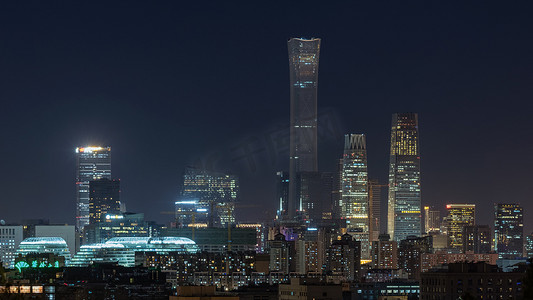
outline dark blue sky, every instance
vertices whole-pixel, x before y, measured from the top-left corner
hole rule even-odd
[[[49,218],[55,222],[74,222],[74,147],[89,143],[102,143],[113,147],[113,175],[122,180],[122,197],[131,211],[145,212],[148,218],[162,222],[171,218],[158,212],[171,210],[179,188],[181,174],[185,165],[204,164],[241,175],[242,203],[258,206],[239,211],[244,220],[256,220],[274,213],[274,171],[288,168],[288,149],[277,141],[286,137],[289,115],[288,59],[286,41],[291,37],[322,37],[319,77],[320,169],[333,171],[336,158],[341,155],[343,133],[367,133],[370,176],[386,181],[391,113],[411,110],[420,114],[423,203],[444,207],[445,203],[476,203],[479,224],[492,224],[493,202],[521,202],[525,207],[527,231],[533,230],[532,214],[533,126],[531,119],[533,92],[533,21],[531,4],[481,2],[476,4],[423,2],[379,3],[339,2],[327,5],[309,2],[267,3],[204,2],[184,4],[173,1],[153,3],[128,1],[118,2],[51,3],[46,2],[0,3],[0,138],[0,185],[1,217],[11,222],[26,218]],[[254,153],[244,157],[246,148]]]

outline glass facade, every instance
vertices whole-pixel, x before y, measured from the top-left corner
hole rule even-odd
[[[90,211],[89,206],[90,200],[89,185],[90,181],[102,179],[111,179],[111,148],[109,147],[89,146],[91,147],[80,147],[76,148],[76,204],[76,229],[81,232],[84,227],[89,224],[89,219]]]
[[[21,242],[17,251],[17,255],[24,257],[29,254],[40,254],[51,253],[55,255],[65,257],[65,265],[69,266],[69,262],[71,257],[70,252],[68,246],[66,242],[63,238],[59,237],[34,237],[25,239]]]
[[[183,185],[179,200],[175,202],[176,216],[177,223],[182,226],[186,226],[190,224],[202,223],[211,226],[224,226],[235,223],[234,209],[235,203],[238,199],[239,195],[239,182],[237,176],[197,169],[192,168],[188,168],[185,172],[183,179]]]
[[[475,226],[475,204],[447,204],[446,207],[448,214],[446,218],[447,232],[450,239],[450,248],[456,248],[462,250],[463,248],[463,231],[466,226]]]
[[[370,258],[369,246],[369,201],[368,178],[367,164],[366,141],[365,135],[361,134],[347,134],[345,137],[345,145],[343,157],[342,190],[342,195],[341,218],[346,219],[346,225],[349,232],[355,232],[354,237],[361,242],[361,255],[364,260]]]
[[[390,235],[395,241],[399,241],[411,236],[421,236],[421,197],[420,174],[420,159],[418,125],[418,117],[416,113],[398,113],[393,115],[392,119],[389,175],[388,218],[388,231]]]
[[[96,262],[101,263],[106,263],[115,262],[122,266],[129,267],[135,266],[135,252],[156,252],[162,254],[168,254],[169,252],[186,253],[197,253],[199,249],[195,242],[187,238],[179,237],[122,237],[120,238],[113,238],[102,244],[91,244],[81,246],[80,250],[73,258],[71,262],[71,266],[81,267],[90,265]]]
[[[298,192],[296,184],[296,177],[299,172],[317,172],[318,168],[317,153],[317,96],[318,72],[320,45],[321,39],[307,39],[293,38],[288,41],[288,47],[290,74],[290,168],[288,216],[290,220],[295,217],[299,211],[303,209],[302,204],[298,196]]]
[[[495,249],[500,258],[511,259],[523,256],[524,239],[523,238],[523,208],[518,204],[495,204],[495,222],[494,227]]]
[[[99,180],[91,181],[89,185],[90,189],[89,197],[90,196],[89,208],[90,216],[90,224],[98,223],[102,221],[102,217],[109,213],[116,213],[120,212],[120,180],[111,180],[104,178]]]

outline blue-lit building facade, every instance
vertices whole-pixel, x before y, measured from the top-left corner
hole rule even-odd
[[[341,218],[346,219],[346,225],[349,233],[353,235],[356,240],[361,241],[361,254],[364,259],[368,259],[370,255],[369,228],[369,200],[368,177],[367,163],[366,142],[366,137],[362,134],[347,134],[345,137],[345,144],[343,158],[342,187],[342,195]]]
[[[389,178],[388,215],[388,232],[392,239],[396,241],[400,241],[410,236],[421,236],[421,197],[420,174],[420,156],[418,126],[418,117],[416,113],[395,113],[392,118],[390,155]]]
[[[155,252],[161,254],[168,254],[169,252],[186,253],[197,253],[199,249],[195,242],[187,238],[179,237],[121,237],[110,239],[104,243],[93,244],[89,244],[81,246],[80,251],[71,259],[71,266],[75,266],[79,267],[88,266],[95,263],[116,263],[121,266],[130,267],[135,266],[135,252]]]
[[[498,254],[500,258],[511,259],[522,257],[523,255],[524,240],[523,235],[523,208],[518,204],[501,204],[495,204],[494,234],[495,250]]]
[[[183,184],[179,199],[175,202],[176,220],[179,226],[187,226],[192,223],[199,224],[204,224],[211,227],[223,227],[235,223],[234,208],[239,196],[239,181],[237,176],[193,168],[186,168],[183,178]]]
[[[89,207],[90,203],[90,196],[89,187],[90,181],[102,179],[111,179],[111,147],[90,146],[85,147],[79,147],[75,149],[76,155],[76,227],[79,232],[87,225],[89,224],[90,215],[90,211]]]
[[[289,200],[286,219],[295,219],[303,209],[303,205],[299,196],[300,192],[298,189],[297,180],[300,172],[318,172],[317,145],[317,98],[318,76],[319,56],[321,40],[317,38],[309,39],[293,38],[288,41],[288,46],[290,78],[290,146],[289,185]]]
[[[31,238],[27,238],[22,241],[19,246],[16,253],[18,257],[17,258],[14,267],[18,269],[19,271],[24,268],[31,267],[35,268],[42,267],[51,267],[68,266],[71,259],[70,251],[66,242],[62,237],[32,237]],[[53,254],[50,256],[46,255],[48,254]]]
[[[138,213],[126,212],[124,213],[108,213],[102,216],[101,221],[90,225],[86,226],[84,230],[84,244],[88,244],[103,243],[111,238],[120,237],[147,237],[155,235],[159,227],[153,222],[148,222],[144,220],[144,213]]]

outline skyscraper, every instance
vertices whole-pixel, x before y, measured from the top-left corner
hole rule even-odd
[[[420,158],[418,128],[418,117],[416,113],[397,113],[392,116],[389,179],[388,214],[388,232],[393,240],[398,241],[405,239],[408,236],[421,236],[421,198],[420,175]]]
[[[179,224],[184,225],[195,223],[206,223],[210,226],[226,226],[235,222],[234,211],[234,207],[239,195],[239,182],[237,176],[210,171],[192,168],[187,168],[183,177],[183,186],[181,192],[180,199],[175,202],[176,208],[176,217]]]
[[[428,206],[424,206],[424,231],[427,235],[428,234],[432,232],[439,232],[441,223],[440,212],[439,210],[436,210],[432,207]]]
[[[524,245],[523,234],[523,208],[518,204],[500,204],[495,204],[495,227],[494,225],[495,251],[498,253],[500,258],[512,259],[523,256],[523,249]]]
[[[380,233],[381,221],[381,202],[382,188],[386,187],[388,186],[384,184],[380,184],[377,179],[370,179],[368,183],[369,189],[369,223],[370,241],[377,241]]]
[[[317,92],[320,39],[307,39],[293,38],[288,41],[288,46],[290,73],[290,149],[289,193],[288,214],[289,219],[294,219],[303,208],[301,201],[298,196],[297,183],[297,177],[299,172],[317,172],[318,168],[317,153]]]
[[[80,147],[76,148],[76,199],[76,230],[81,231],[83,227],[89,224],[89,204],[90,200],[89,193],[89,182],[93,180],[106,179],[111,179],[111,147],[87,146],[89,147]]]
[[[447,233],[450,239],[450,244],[451,248],[455,248],[463,251],[463,233],[466,226],[475,226],[475,204],[447,204],[446,207],[448,211],[448,214],[446,218],[447,229]]]
[[[349,232],[355,232],[354,237],[361,242],[361,254],[364,260],[368,258],[370,254],[369,250],[370,246],[369,241],[369,199],[367,162],[366,143],[366,137],[362,134],[345,134],[345,144],[343,158],[342,193],[342,212],[341,217],[346,220],[347,227]]]
[[[286,214],[288,210],[289,190],[289,176],[288,172],[280,171],[276,173],[277,177],[277,185],[276,198],[278,207],[277,214],[277,218],[280,219]]]
[[[490,253],[492,244],[491,237],[490,227],[487,225],[476,225],[472,226],[463,226],[463,233],[462,237],[463,241],[463,253],[469,253],[467,252],[476,253]]]
[[[120,212],[120,180],[111,180],[104,178],[102,179],[90,181],[89,185],[90,193],[89,191],[90,201],[89,206],[90,220],[90,224],[93,224],[101,222],[101,218],[108,213],[116,214]]]

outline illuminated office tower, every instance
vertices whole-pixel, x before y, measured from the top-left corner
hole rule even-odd
[[[97,180],[90,181],[89,185],[90,193],[89,191],[90,201],[89,206],[90,220],[90,224],[98,223],[102,221],[101,218],[107,214],[110,213],[116,214],[120,212],[120,180],[110,180],[105,178]]]
[[[498,254],[500,258],[513,259],[523,256],[524,239],[523,238],[523,208],[518,204],[495,204],[495,224],[494,228],[495,232],[494,236],[495,240],[495,250]]]
[[[288,48],[290,72],[290,169],[288,215],[288,219],[294,219],[303,208],[300,198],[298,196],[299,192],[297,188],[297,177],[299,172],[317,172],[318,168],[317,153],[317,92],[320,39],[308,39],[293,38],[288,41]]]
[[[342,212],[341,217],[346,220],[346,225],[349,232],[353,235],[356,240],[361,241],[361,255],[364,259],[368,259],[370,255],[369,232],[369,200],[367,163],[366,142],[365,135],[361,134],[345,134],[345,144],[343,158],[342,193]]]
[[[440,230],[441,222],[440,211],[436,210],[432,207],[428,206],[424,206],[424,231],[427,235],[428,234],[432,232],[439,232]]]
[[[178,223],[182,226],[186,226],[193,223],[201,223],[211,227],[223,227],[235,223],[234,208],[239,195],[239,182],[237,176],[210,171],[192,168],[187,168],[183,177],[183,184],[179,200],[175,202],[176,208],[176,218]]]
[[[94,180],[105,179],[111,179],[111,147],[101,147],[89,146],[87,147],[80,147],[76,148],[76,198],[77,202],[76,213],[76,228],[80,233],[84,226],[89,225],[89,204],[90,200],[89,193],[89,182]]]
[[[447,233],[450,239],[450,247],[459,249],[463,251],[463,238],[464,228],[467,226],[475,226],[475,204],[449,204],[445,206],[447,207],[448,214],[446,218],[447,229]]]
[[[398,241],[402,240],[410,236],[421,236],[421,199],[420,176],[420,159],[418,125],[418,117],[416,113],[398,113],[392,116],[389,177],[388,214],[388,232],[393,240]]]
[[[388,186],[384,184],[380,184],[376,179],[370,179],[368,183],[369,189],[369,223],[370,241],[377,241],[379,237],[380,232],[381,212],[381,202],[382,188],[387,187]]]

